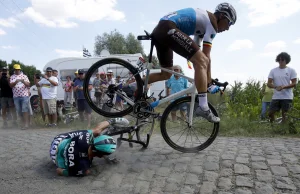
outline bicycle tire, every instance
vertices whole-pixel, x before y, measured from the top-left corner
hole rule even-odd
[[[219,131],[219,123],[214,123],[213,126],[212,132],[209,138],[202,144],[198,146],[192,148],[188,148],[180,146],[173,142],[170,138],[167,131],[166,126],[166,122],[172,109],[177,105],[181,104],[182,103],[186,103],[191,102],[191,98],[190,96],[186,96],[178,99],[173,102],[167,107],[163,113],[161,120],[160,129],[161,127],[161,133],[164,139],[169,146],[178,151],[185,153],[195,153],[205,149],[206,148],[213,143],[213,142],[217,136]],[[213,106],[209,103],[208,102],[209,107],[213,113],[217,116],[218,116],[217,112]],[[198,99],[196,96],[195,101],[195,105],[199,104],[198,103]]]
[[[110,64],[115,64],[123,66],[123,67],[128,69],[134,76],[137,83],[137,89],[135,95],[135,101],[140,99],[142,95],[143,88],[143,83],[140,75],[137,69],[127,61],[117,58],[107,58],[98,61],[91,66],[87,72],[85,76],[84,81],[83,90],[85,98],[90,107],[97,113],[105,117],[115,118],[116,117],[122,117],[126,115],[127,115],[133,111],[133,107],[131,106],[119,112],[108,112],[103,109],[100,108],[94,104],[89,93],[88,87],[90,78],[92,77],[93,73],[97,70],[102,66]]]

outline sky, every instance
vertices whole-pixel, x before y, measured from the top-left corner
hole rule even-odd
[[[202,1],[198,0],[187,0],[183,1],[165,0],[65,0],[0,0],[0,58],[9,62],[13,59],[18,60],[27,65],[33,65],[42,70],[45,64],[54,59],[62,57],[82,57],[82,46],[86,47],[93,55],[94,51],[95,36],[117,29],[121,33],[125,35],[131,32],[135,35],[143,35],[145,30],[151,32],[161,17],[173,11],[189,7],[200,8],[213,12],[217,4],[224,2],[219,0]],[[237,21],[235,25],[230,27],[229,31],[218,34],[214,40],[211,53],[212,67],[212,77],[217,78],[221,81],[227,81],[232,84],[236,81],[246,82],[251,79],[261,81],[266,81],[270,70],[278,65],[275,61],[276,55],[282,52],[287,52],[292,56],[289,66],[295,69],[299,78],[300,70],[300,36],[298,22],[300,15],[300,0],[228,0],[235,8],[237,12]],[[194,69],[188,69],[186,60],[175,53],[174,64],[181,65],[186,75],[193,77]],[[150,51],[150,41],[143,41],[142,44],[146,53]]]

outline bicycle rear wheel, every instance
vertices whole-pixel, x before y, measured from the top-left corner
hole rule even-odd
[[[198,106],[198,97],[195,98],[195,107],[190,107],[191,99],[190,95],[176,100],[169,105],[164,112],[162,116],[161,123],[161,132],[164,139],[169,146],[178,151],[186,153],[194,153],[202,150],[208,147],[215,139],[219,131],[219,123],[211,123],[202,117],[198,117],[195,115],[195,111]],[[193,118],[193,126],[188,126],[189,112],[190,108],[194,109]],[[214,107],[210,103],[209,107],[213,113],[217,116],[218,115]],[[181,137],[186,133],[187,137]],[[195,143],[192,142],[194,140],[198,141]],[[186,142],[190,140],[191,142]]]
[[[142,95],[143,88],[143,83],[140,75],[137,69],[132,65],[128,62],[118,58],[105,58],[107,59],[100,60],[95,63],[90,67],[85,76],[83,89],[85,98],[90,107],[97,113],[103,116],[108,117],[121,117],[126,115],[133,111],[133,107],[129,104],[128,104],[120,93],[124,94],[127,97],[135,100],[135,101],[140,99]],[[112,79],[120,77],[118,83],[110,80],[104,81],[101,77],[95,81],[95,75],[100,72],[107,74],[108,78]],[[126,85],[126,81],[135,82],[135,92],[133,88],[128,90],[129,87]],[[92,91],[89,91],[88,86],[91,84],[95,85]],[[112,72],[113,77],[110,77],[108,71]],[[127,93],[123,91],[127,89]]]

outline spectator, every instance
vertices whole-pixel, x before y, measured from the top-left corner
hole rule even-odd
[[[57,93],[58,79],[54,76],[52,76],[52,68],[47,66],[46,73],[38,83],[35,79],[35,83],[37,87],[41,86],[42,101],[43,103],[44,114],[48,116],[48,121],[49,123],[45,126],[52,127],[56,127],[57,125],[57,105],[56,101]]]
[[[73,93],[75,105],[76,108],[77,106],[77,93],[74,89],[73,87]],[[74,88],[75,81],[78,80],[79,80],[78,71],[77,71],[74,73],[75,77],[76,78],[74,78],[72,83],[74,84],[72,85]]]
[[[66,76],[67,81],[66,82],[63,87],[64,91],[65,89],[64,100],[65,107],[67,104],[70,105],[72,100],[73,86],[72,87],[73,83],[71,80],[71,77],[70,76]]]
[[[107,79],[107,81],[108,85],[115,84],[116,83],[114,77],[113,79],[114,74],[113,76],[113,71],[112,70],[108,70],[106,75]]]
[[[276,60],[279,64],[279,66],[271,70],[268,77],[268,86],[275,89],[273,94],[269,113],[270,121],[273,122],[275,118],[274,117],[275,113],[281,110],[282,114],[282,122],[285,123],[286,119],[286,114],[290,109],[292,105],[293,96],[293,92],[292,88],[296,87],[297,75],[296,71],[292,68],[286,66],[288,65],[291,60],[291,58],[289,54],[285,52],[283,52],[278,55],[277,54]]]
[[[12,89],[9,84],[9,80],[10,78],[8,73],[8,69],[7,67],[3,67],[2,70],[2,75],[0,80],[1,96],[2,113],[3,123],[3,128],[7,128],[8,127],[7,120],[7,115],[8,109],[10,109],[9,112],[10,113],[12,114],[13,118],[12,117],[13,123],[13,125],[17,125],[16,121],[17,117],[16,115],[15,108],[13,100],[13,93]]]
[[[101,94],[101,80],[99,72],[96,73],[96,77],[93,81],[93,86],[95,90],[95,94],[94,95],[96,99],[96,102],[97,106],[100,106],[101,98],[102,94],[101,96],[102,92]]]
[[[41,91],[41,87],[39,86],[37,86],[38,93],[39,99],[39,106],[41,110],[42,116],[43,121],[45,122],[46,118],[44,113],[43,104]],[[36,73],[34,76],[34,82],[39,82],[41,80],[41,76],[40,75]]]
[[[168,96],[171,94],[169,93],[174,94],[188,88],[188,81],[187,79],[176,75],[172,75],[170,79],[166,82],[167,90],[167,96]],[[187,109],[187,105],[188,104],[184,103],[179,106],[175,107],[174,108],[171,112],[172,119],[173,121],[177,120],[176,112],[179,110],[180,110],[181,118],[184,122],[185,121]],[[174,72],[182,73],[182,69],[181,66],[177,65],[173,66],[173,68]],[[172,101],[174,101],[173,99]]]
[[[52,76],[56,77],[58,80],[58,87],[60,85],[61,81],[59,77],[58,76],[58,70],[54,69],[52,71]]]
[[[20,118],[22,118],[22,128],[20,129],[28,129],[29,125],[29,96],[28,87],[30,87],[30,82],[27,76],[23,73],[21,75],[21,68],[19,64],[15,64],[14,67],[15,72],[13,73],[15,74],[10,77],[10,87],[12,88],[13,94],[14,103],[16,108],[16,110]]]
[[[123,109],[123,102],[122,98],[118,95],[116,95],[116,101],[115,106],[116,104],[116,109],[122,111]],[[121,78],[119,75],[116,77],[116,84],[121,84],[117,87],[120,89],[122,89],[122,84],[123,86]]]
[[[83,69],[79,69],[78,71],[79,79],[76,80],[74,84],[74,90],[76,91],[77,97],[77,103],[79,115],[82,122],[84,121],[84,113],[83,115],[84,111],[87,117],[87,121],[88,123],[87,128],[90,128],[91,124],[91,116],[92,110],[88,104],[84,96],[83,90],[84,80],[84,75],[85,73]],[[89,81],[89,86],[88,88],[90,92],[92,89],[92,83],[93,82]]]
[[[264,120],[266,115],[266,111],[267,112],[272,100],[272,98],[274,91],[273,89],[268,87],[265,83],[262,88],[262,92],[261,90],[263,96],[262,101],[262,107],[261,116],[261,120]]]

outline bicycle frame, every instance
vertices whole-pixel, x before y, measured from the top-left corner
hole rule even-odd
[[[179,97],[181,97],[187,94],[191,94],[191,105],[189,106],[194,107],[195,101],[195,95],[197,91],[196,87],[194,83],[194,79],[191,78],[184,75],[180,73],[178,73],[169,69],[161,67],[160,69],[163,71],[168,72],[177,76],[185,78],[193,83],[192,86],[186,89],[171,95],[162,99],[163,100],[158,100],[154,102],[150,103],[151,107],[154,108],[160,105],[175,99]],[[146,68],[139,71],[138,74],[146,69],[147,69],[146,76],[144,83],[143,93],[146,94],[147,92],[147,87],[149,79],[150,71],[150,70],[153,66],[152,67],[152,63],[147,62],[143,64],[145,65],[146,63]],[[135,103],[134,101],[126,96],[122,95],[125,101],[129,104],[133,106]],[[192,124],[193,112],[193,108],[191,108],[189,111],[189,122],[188,120],[190,127]],[[121,94],[118,92],[117,92],[117,93]]]

